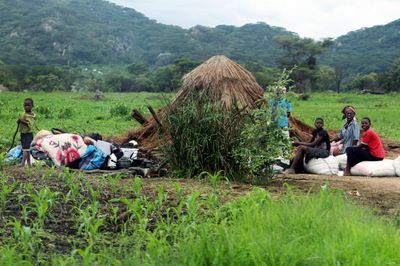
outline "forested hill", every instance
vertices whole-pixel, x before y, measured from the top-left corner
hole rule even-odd
[[[224,54],[235,60],[242,61],[255,61],[268,65],[273,65],[277,56],[280,52],[273,40],[274,36],[278,35],[293,34],[282,28],[272,27],[264,23],[250,24],[241,27],[227,26],[218,26],[214,28],[210,28],[199,26],[186,30],[176,26],[164,25],[148,18],[132,9],[126,8],[101,0],[0,0],[0,60],[7,64],[26,64],[30,65],[59,64],[75,66],[85,64],[127,64],[136,63],[163,64],[171,62],[179,58],[188,58],[196,60],[204,60],[216,54]]]
[[[344,68],[348,74],[376,72],[385,70],[396,61],[400,59],[400,20],[395,21],[385,25],[366,28],[351,32],[336,39],[334,45],[321,56],[321,62],[331,66],[338,66]]]

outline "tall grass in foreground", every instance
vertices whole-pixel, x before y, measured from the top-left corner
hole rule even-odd
[[[181,228],[183,237],[169,246],[165,253],[159,254],[158,249],[148,250],[147,254],[154,264],[215,265],[400,265],[400,232],[398,228],[384,222],[369,212],[345,201],[342,196],[322,189],[318,195],[294,197],[289,191],[287,198],[277,201],[270,200],[264,190],[257,189],[248,197],[227,204],[215,212],[215,216],[210,220],[197,225],[193,225],[193,230]],[[185,234],[184,231],[193,231],[193,234]]]
[[[400,228],[393,223],[386,221],[367,210],[349,202],[341,191],[331,191],[323,186],[319,193],[294,195],[288,186],[286,194],[277,199],[271,198],[266,190],[257,187],[248,195],[224,203],[230,190],[217,189],[218,174],[207,174],[210,187],[206,190],[183,187],[177,182],[170,186],[166,183],[150,190],[143,187],[143,180],[137,177],[117,188],[104,176],[88,178],[65,169],[61,172],[48,168],[40,178],[32,179],[30,183],[23,182],[25,178],[15,178],[0,171],[1,204],[0,227],[0,265],[215,265],[400,265]],[[30,177],[36,173],[32,168],[23,174]],[[196,188],[195,182],[189,183]]]
[[[175,209],[187,211],[182,213],[176,212],[176,216],[167,215],[166,219],[157,221],[156,226],[150,230],[139,226],[135,231],[116,234],[110,246],[90,246],[73,251],[69,257],[53,256],[53,263],[65,265],[136,265],[140,264],[147,265],[400,265],[400,232],[398,228],[367,211],[346,201],[340,192],[332,192],[322,188],[318,195],[293,196],[289,188],[286,198],[279,200],[271,200],[264,189],[255,189],[250,195],[213,209],[209,199],[201,201],[196,193],[183,200],[184,204],[179,204]],[[23,259],[13,247],[3,246],[0,250],[0,264],[6,263],[19,264]],[[206,211],[199,206],[206,207]]]

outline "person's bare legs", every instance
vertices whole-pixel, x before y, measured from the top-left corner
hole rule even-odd
[[[350,168],[351,168],[349,165],[348,161],[347,164],[343,174],[345,176],[350,176],[351,174]]]
[[[28,166],[30,166],[30,156],[29,151],[23,151],[22,161],[20,165],[22,167],[24,167],[27,162]]]
[[[295,169],[299,166],[299,164],[303,162],[304,156],[307,150],[307,147],[305,146],[299,146],[297,149],[296,153],[293,159],[293,161],[290,167],[284,172],[287,174],[293,174],[295,173]]]
[[[31,158],[30,153],[28,150],[26,153],[26,159],[28,167],[31,167]]]

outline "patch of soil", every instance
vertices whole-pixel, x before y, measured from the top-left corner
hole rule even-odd
[[[329,176],[305,174],[298,174],[294,175],[281,175],[276,178],[304,191],[315,191],[319,190],[320,186],[326,184],[331,188],[336,188],[341,189],[346,192],[348,196],[356,202],[360,203],[365,206],[374,208],[377,212],[379,214],[392,217],[393,216],[400,212],[400,178],[396,177],[386,177],[382,178],[374,177],[348,176]]]

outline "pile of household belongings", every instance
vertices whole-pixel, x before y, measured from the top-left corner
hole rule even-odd
[[[151,162],[147,160],[139,159],[138,154],[139,149],[136,147],[137,143],[131,142],[129,147],[121,148],[114,144],[100,139],[95,139],[88,137],[83,137],[77,134],[67,133],[56,131],[51,132],[46,130],[41,130],[36,135],[31,145],[30,153],[35,160],[44,161],[48,166],[65,167],[89,171],[94,170],[110,170],[129,169],[135,172],[135,174],[147,175],[153,166]],[[21,146],[17,146],[10,151],[7,156],[8,160],[22,158]]]

